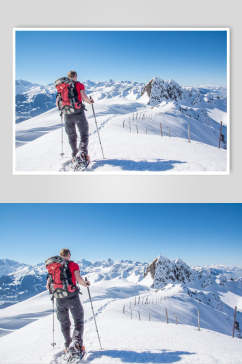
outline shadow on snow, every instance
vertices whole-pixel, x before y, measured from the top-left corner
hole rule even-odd
[[[142,293],[147,291],[147,288],[138,284],[134,285],[130,286],[132,287],[121,287],[117,286],[106,289],[105,293],[101,295],[93,297],[93,301],[96,300],[102,300],[107,298],[111,299],[110,298],[114,299],[121,298],[133,297],[134,295],[138,295]],[[102,279],[104,278],[100,278],[100,280]]]
[[[167,160],[157,159],[153,161],[149,161],[145,160],[139,161],[120,159],[109,159],[105,160],[95,161],[91,169],[92,170],[108,165],[114,167],[118,167],[126,171],[164,171],[168,170],[173,169],[175,164],[179,164],[186,163],[186,162],[175,160]]]
[[[57,129],[63,126],[61,125],[63,124],[58,124],[47,127],[39,127],[21,131],[17,131],[16,134],[16,147],[18,147],[26,143],[26,142],[30,142],[42,136],[50,131]]]
[[[181,360],[183,355],[192,355],[196,353],[181,351],[171,351],[163,350],[160,352],[153,353],[148,351],[140,352],[124,350],[102,350],[104,351],[90,352],[87,359],[89,361],[105,356],[109,358],[108,360],[111,362],[111,358],[119,359],[123,362],[134,363],[172,363],[177,362]]]
[[[19,329],[40,318],[41,317],[43,317],[52,313],[52,310],[46,310],[46,311],[34,313],[30,313],[17,315],[9,317],[1,318],[0,319],[0,336],[3,336],[8,334],[17,329]]]
[[[138,109],[143,108],[147,105],[137,102],[131,102],[127,104],[121,104],[123,103],[117,104],[107,105],[106,109],[103,111],[99,111],[96,113],[97,117],[102,115],[113,114],[115,115],[113,116],[117,116],[125,114],[134,113],[138,111]]]

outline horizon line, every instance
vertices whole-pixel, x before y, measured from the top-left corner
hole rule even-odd
[[[76,262],[80,261],[85,260],[93,264],[99,262],[106,262],[110,259],[115,263],[119,262],[120,263],[128,261],[130,261],[133,263],[150,264],[156,259],[160,257],[162,257],[173,262],[177,260],[181,260],[190,267],[210,267],[219,266],[229,268],[238,268],[242,269],[242,265],[234,265],[222,263],[204,264],[192,264],[188,263],[183,259],[178,257],[173,259],[162,255],[157,255],[154,259],[149,262],[139,260],[131,259],[133,258],[114,259],[110,257],[99,260],[95,260],[84,258],[79,259],[75,259]],[[26,263],[18,261],[14,259],[8,258],[0,258],[0,262],[2,260],[9,260],[14,262],[17,263],[29,266],[36,266],[45,262],[45,260],[39,262],[33,263]]]
[[[173,81],[179,84],[180,86],[185,87],[220,87],[228,89],[227,88],[227,84],[225,85],[215,84],[209,83],[211,84],[197,84],[191,85],[193,84],[185,85],[181,83],[180,83],[173,78],[169,79],[166,79],[159,76],[153,76],[149,81],[145,81],[125,80],[115,80],[111,78],[109,79],[103,80],[105,79],[96,80],[86,79],[81,82],[88,82],[88,81],[96,83],[99,82],[135,82],[141,84],[145,84],[149,82],[155,78],[160,78],[161,80],[168,81]],[[49,86],[54,84],[54,81],[49,83],[43,84],[45,83],[40,83],[31,81],[21,78],[17,78],[16,77],[15,82],[19,81],[23,81],[28,82],[34,85],[43,86]],[[68,77],[66,76],[60,76],[63,77]]]

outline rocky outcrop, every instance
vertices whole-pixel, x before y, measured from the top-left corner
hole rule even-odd
[[[154,288],[161,288],[165,286],[166,284],[171,283],[184,283],[189,282],[192,275],[192,269],[185,263],[180,259],[178,259],[174,261],[172,261],[167,258],[161,256],[157,259],[154,278]]]
[[[193,274],[193,270],[184,262],[180,259],[176,259],[175,261],[172,261],[167,258],[160,256],[153,261],[147,268],[145,272],[145,277],[149,272],[154,280],[153,287],[156,288],[162,288],[166,285],[170,283],[185,283],[190,281]]]
[[[146,91],[148,95],[150,98],[151,93],[153,78],[150,82],[149,80],[149,83],[145,85],[141,92],[141,95],[143,95]]]
[[[142,94],[147,93],[149,97],[150,98],[149,103],[151,106],[155,106],[159,104],[163,101],[177,101],[182,98],[183,91],[181,86],[176,82],[172,80],[170,80],[166,81],[158,77],[154,77],[148,84],[146,84],[142,91]]]
[[[152,278],[154,279],[155,275],[156,265],[156,263],[158,259],[157,257],[147,268],[145,271],[144,276],[145,278],[148,274],[149,273],[150,273]]]

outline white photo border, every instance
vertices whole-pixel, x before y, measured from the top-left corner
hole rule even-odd
[[[26,27],[12,27],[13,47],[13,83],[12,87],[13,93],[13,101],[12,110],[13,114],[12,137],[12,175],[55,175],[59,176],[63,175],[67,176],[74,175],[86,175],[90,176],[105,175],[127,175],[166,176],[175,175],[179,176],[196,175],[206,175],[210,176],[215,175],[230,175],[231,167],[231,94],[230,96],[231,88],[231,40],[231,27],[226,26],[224,27],[163,27],[109,27],[105,28],[95,27],[85,27],[81,28],[71,27]],[[227,166],[225,171],[185,171],[164,173],[161,171],[152,172],[146,171],[127,171],[111,172],[107,171],[90,173],[86,171],[79,172],[69,171],[64,172],[52,171],[16,171],[15,145],[16,139],[16,116],[15,107],[16,89],[15,85],[16,71],[16,31],[226,31],[227,35],[227,116],[228,120],[227,125]]]

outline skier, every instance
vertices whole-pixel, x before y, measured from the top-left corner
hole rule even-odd
[[[85,92],[85,86],[81,82],[77,81],[77,72],[72,70],[68,72],[68,78],[63,77],[55,82],[58,93],[56,99],[56,106],[63,112],[64,116],[64,120],[65,130],[68,136],[69,141],[72,151],[72,161],[74,165],[77,165],[83,161],[84,161],[86,167],[90,162],[90,158],[88,154],[88,149],[89,129],[87,120],[85,114],[84,110],[86,110],[82,100],[90,104],[94,103],[93,99],[88,97]],[[77,147],[77,138],[76,127],[77,125],[80,135],[80,144],[78,149]]]
[[[84,313],[82,305],[79,298],[79,290],[76,285],[76,282],[85,287],[91,286],[88,280],[85,281],[80,275],[80,270],[78,264],[70,260],[71,256],[71,253],[69,249],[62,249],[59,256],[52,257],[46,260],[46,267],[48,270],[48,277],[46,287],[49,291],[56,299],[56,303],[57,317],[60,322],[62,332],[65,342],[64,352],[71,357],[83,358],[85,352],[85,348],[83,345],[84,318]],[[74,323],[74,327],[72,339],[70,333],[70,328],[71,324],[69,316],[69,309],[72,315]]]

